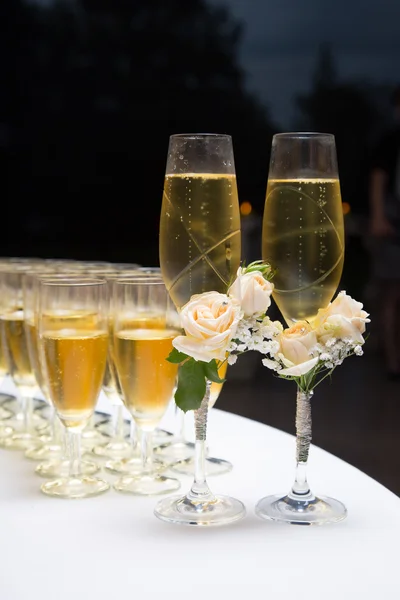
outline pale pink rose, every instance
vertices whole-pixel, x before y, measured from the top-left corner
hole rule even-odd
[[[265,279],[260,271],[254,271],[246,273],[242,273],[242,269],[239,268],[236,279],[229,289],[227,294],[231,297],[234,298],[240,302],[245,317],[258,316],[265,314],[271,303],[271,295],[274,288],[273,284]]]
[[[186,336],[178,336],[173,341],[173,346],[178,350],[200,361],[209,362],[213,359],[225,360],[228,344],[234,337],[239,321],[243,315],[240,305],[236,300],[218,292],[208,292],[206,293],[192,296],[188,303],[182,308],[180,313],[181,327],[185,330]]]
[[[278,372],[281,375],[301,376],[309,372],[318,362],[318,357],[312,357],[310,351],[317,343],[317,337],[315,331],[307,321],[300,321],[291,327],[283,330],[281,334],[277,337],[280,347],[277,356],[286,367]]]
[[[330,338],[346,339],[363,344],[364,340],[362,335],[365,331],[366,327],[366,323],[370,323],[369,314],[363,310],[363,305],[346,294],[343,290],[338,295],[334,301],[329,304],[327,308],[319,310],[314,325],[316,329],[318,339],[321,343],[325,343]]]

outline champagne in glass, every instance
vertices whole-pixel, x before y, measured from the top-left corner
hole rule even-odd
[[[262,249],[263,259],[269,262],[276,271],[274,278],[274,300],[289,326],[300,320],[312,321],[316,316],[319,308],[327,306],[336,292],[342,273],[344,257],[344,227],[339,178],[338,179],[334,136],[322,134],[279,134],[274,136],[263,220]]]
[[[289,133],[275,135],[273,140],[263,223],[262,243],[263,257],[276,270],[273,296],[287,323],[291,325],[299,321],[313,322],[319,309],[327,306],[336,292],[342,274],[344,255],[344,225],[334,136],[329,134],[311,133]],[[314,496],[307,481],[306,470],[311,439],[311,398],[314,391],[304,392],[298,387],[297,394],[296,425],[296,471],[294,484],[289,494],[268,496],[257,502],[256,513],[262,518],[306,525],[336,522],[345,518],[347,511],[342,503],[332,498]]]
[[[178,310],[187,303],[192,295],[211,291],[226,292],[240,265],[241,251],[240,219],[232,141],[230,135],[206,134],[182,134],[171,136],[169,147],[161,212],[159,245],[160,267],[170,295]],[[205,433],[210,397],[211,381],[206,382],[206,393],[200,409],[195,412],[195,428],[196,432],[194,481],[189,492],[183,497],[175,496],[159,502],[155,510],[155,515],[165,521],[182,524],[207,526],[226,524],[240,519],[246,514],[243,504],[234,498],[213,494],[207,484],[205,467],[206,447]]]
[[[72,279],[40,279],[39,288],[39,302],[37,319],[41,353],[43,357],[43,374],[50,398],[59,418],[65,427],[69,437],[70,467],[69,475],[43,484],[41,489],[46,495],[68,498],[81,498],[99,494],[109,489],[109,484],[100,479],[82,475],[80,449],[81,433],[93,414],[102,385],[108,353],[108,297],[106,281],[92,278]]]
[[[160,226],[160,263],[166,286],[175,305],[180,308],[195,294],[211,291],[225,292],[240,263],[241,253],[240,218],[235,170],[231,138],[227,135],[171,135],[162,202]]]

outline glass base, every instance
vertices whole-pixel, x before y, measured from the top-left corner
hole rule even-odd
[[[0,425],[0,442],[3,438],[7,438],[11,436],[14,432],[14,430],[10,427],[2,425]]]
[[[167,522],[181,525],[204,526],[218,526],[227,525],[238,521],[244,517],[247,512],[243,503],[237,499],[226,496],[218,495],[212,495],[211,499],[203,500],[193,500],[188,496],[172,496],[158,502],[154,511],[155,516],[162,520]]]
[[[285,522],[290,524],[307,525],[320,525],[338,522],[346,518],[347,514],[347,508],[339,501],[329,497],[315,497],[312,493],[305,496],[290,494],[285,496],[277,495],[272,495],[261,499],[257,504],[255,508],[255,513],[260,517],[264,519]]]
[[[163,444],[167,444],[167,443],[172,441],[175,435],[171,432],[163,429],[156,428],[152,436],[152,440],[153,446],[158,446]]]
[[[30,433],[26,433],[14,431],[12,435],[0,438],[0,447],[7,449],[14,450],[26,450],[35,447],[40,443],[38,439],[37,435]]]
[[[70,461],[67,459],[61,460],[48,461],[41,463],[36,467],[35,472],[38,475],[44,478],[54,478],[58,477],[63,478],[68,478],[70,466]],[[82,460],[80,464],[80,468],[82,475],[89,476],[95,474],[100,470],[100,466],[92,462]]]
[[[108,419],[109,420],[102,420],[96,423],[95,427],[103,436],[112,438],[115,434],[115,426],[112,420]],[[124,438],[129,439],[130,435],[130,422],[124,419],[122,430],[122,434]]]
[[[9,419],[14,416],[14,413],[6,408],[0,405],[0,421],[6,420]]]
[[[144,473],[142,457],[138,456],[132,456],[131,458],[111,461],[107,461],[104,466],[105,470],[113,474],[120,475],[125,475],[138,476]],[[155,458],[152,462],[150,467],[146,467],[146,474],[150,474],[159,473],[168,469],[170,465]]]
[[[119,492],[127,493],[144,496],[164,494],[176,490],[180,488],[180,483],[177,479],[165,477],[160,475],[145,475],[141,477],[134,477],[124,476],[114,483],[114,489]]]
[[[210,476],[215,476],[224,474],[230,472],[234,466],[230,462],[225,460],[212,457],[205,458],[205,475],[207,479]],[[193,476],[195,467],[195,463],[194,458],[190,458],[185,460],[180,461],[171,467],[171,470],[182,475]]]
[[[98,429],[94,428],[88,428],[82,432],[81,437],[81,443],[82,447],[88,449],[92,450],[93,446],[100,445],[105,442],[106,438]]]
[[[95,456],[113,459],[122,459],[131,457],[133,452],[132,444],[124,440],[119,440],[115,439],[106,443],[95,446],[91,451]]]
[[[32,460],[37,460],[41,461],[46,460],[60,460],[63,455],[63,447],[55,442],[53,443],[47,443],[40,446],[28,449],[25,453],[25,457]]]
[[[41,491],[48,496],[71,499],[76,499],[85,498],[91,496],[95,496],[105,492],[110,488],[109,484],[105,481],[97,478],[81,476],[74,478],[61,478],[54,481],[47,482],[41,486]]]
[[[195,444],[191,442],[177,441],[170,444],[166,443],[159,446],[154,449],[154,453],[158,456],[167,461],[181,461],[193,458],[195,453]],[[194,472],[192,470],[191,474]]]

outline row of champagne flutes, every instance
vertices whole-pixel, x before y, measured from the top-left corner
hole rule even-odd
[[[3,448],[24,450],[27,458],[40,461],[35,472],[49,479],[41,488],[45,493],[64,497],[81,497],[96,494],[108,489],[108,483],[92,476],[104,465],[108,472],[121,476],[113,486],[120,491],[149,495],[179,488],[179,480],[160,474],[175,463],[177,472],[191,472],[193,445],[157,428],[172,398],[176,380],[176,367],[164,360],[179,329],[179,320],[157,268],[140,268],[136,265],[95,264],[87,262],[13,259],[0,262],[1,309],[0,316],[4,376],[8,371],[17,389],[21,404],[14,417],[9,409],[12,405],[9,399],[2,403],[2,424],[0,444]],[[114,407],[114,427],[105,419],[95,426],[95,406],[102,387]],[[46,410],[32,411],[34,397],[38,388],[47,401]],[[132,416],[131,439],[127,440],[122,400]],[[218,472],[229,469],[231,464],[210,458],[210,465]],[[156,433],[157,459],[152,459],[152,436]],[[212,403],[217,399],[221,386],[214,386]],[[81,445],[86,459],[81,460]],[[64,431],[68,432],[66,445]],[[48,422],[43,417],[47,411]]]

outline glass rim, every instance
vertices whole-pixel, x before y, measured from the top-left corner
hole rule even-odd
[[[311,132],[305,131],[303,132],[287,132],[277,133],[273,135],[273,139],[277,138],[282,139],[309,139],[326,138],[332,140],[335,138],[334,134],[329,133],[317,132]]]
[[[190,139],[192,140],[209,138],[214,139],[220,138],[221,139],[232,140],[231,135],[227,134],[211,133],[179,133],[170,135],[170,139]]]
[[[70,276],[57,278],[53,278],[51,277],[40,277],[39,280],[40,285],[72,287],[77,286],[77,287],[84,286],[98,286],[100,285],[105,286],[108,282],[103,278],[93,278],[77,277],[75,278]]]
[[[165,283],[161,275],[141,275],[143,276],[122,277],[111,280],[111,283],[115,285],[137,285],[147,283],[147,282],[152,284],[163,285],[165,288]]]

